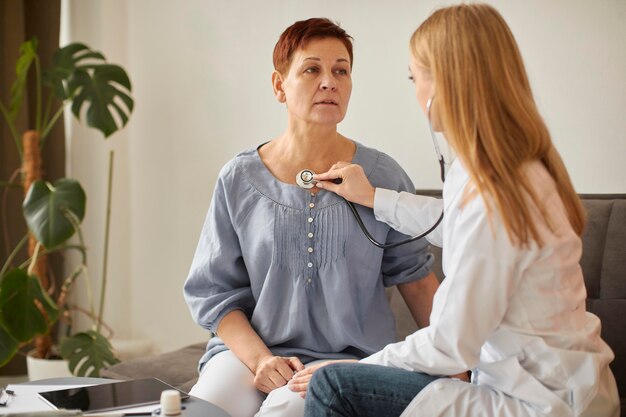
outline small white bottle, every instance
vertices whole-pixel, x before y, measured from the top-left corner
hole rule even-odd
[[[176,416],[181,414],[181,399],[180,392],[176,390],[165,390],[161,392],[160,402],[161,416]]]

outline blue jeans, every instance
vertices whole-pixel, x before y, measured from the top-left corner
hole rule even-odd
[[[318,370],[314,373],[308,388],[305,405],[305,417],[334,416],[349,416],[370,417],[399,416],[418,393],[431,382],[439,378],[421,373],[383,366],[352,363],[329,365]]]

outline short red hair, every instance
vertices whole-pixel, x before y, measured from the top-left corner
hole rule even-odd
[[[273,57],[274,68],[278,71],[282,73],[289,70],[292,57],[295,51],[306,46],[308,42],[314,39],[327,38],[335,38],[341,41],[347,49],[349,56],[351,69],[353,62],[353,54],[352,37],[347,34],[345,30],[327,18],[311,18],[306,20],[296,22],[287,28],[281,35],[274,48]]]

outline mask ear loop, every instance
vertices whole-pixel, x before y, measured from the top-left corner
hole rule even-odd
[[[432,127],[431,113],[431,109],[434,96],[429,98],[426,105],[427,107],[427,115],[429,127],[430,132],[433,143],[440,167],[440,173],[442,182],[445,182],[445,163],[443,155],[440,150],[440,148]]]

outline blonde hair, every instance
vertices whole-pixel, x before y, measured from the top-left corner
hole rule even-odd
[[[513,242],[526,246],[533,240],[542,245],[541,240],[531,215],[531,203],[537,205],[548,221],[545,210],[521,168],[523,164],[536,160],[541,162],[555,181],[557,189],[564,204],[571,226],[578,235],[582,234],[585,221],[584,209],[574,189],[562,160],[553,145],[547,128],[537,109],[519,50],[511,31],[502,17],[492,6],[481,4],[463,4],[437,10],[413,33],[410,44],[413,57],[430,72],[434,80],[433,112],[452,147],[465,166],[476,189],[483,197],[490,213],[493,205],[501,216],[508,234]]]

